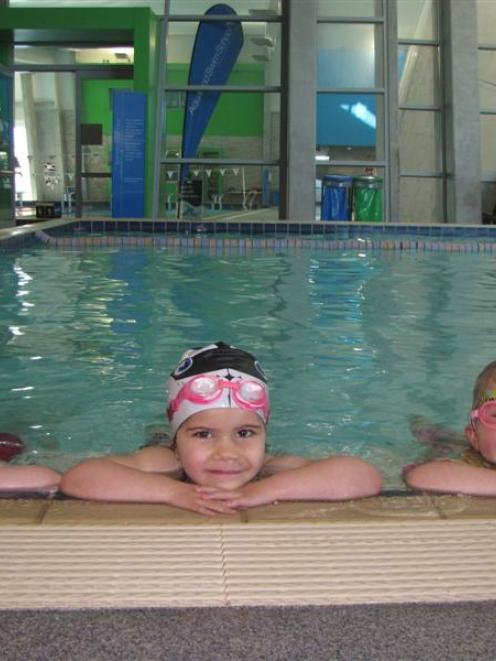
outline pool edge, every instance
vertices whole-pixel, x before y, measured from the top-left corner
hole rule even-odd
[[[335,523],[371,523],[381,521],[397,521],[402,523],[419,520],[474,519],[496,519],[496,499],[456,495],[440,495],[407,493],[403,495],[383,495],[362,499],[347,501],[284,502],[250,509],[233,516],[207,517],[161,504],[113,503],[68,499],[54,499],[50,500],[37,498],[4,499],[0,511],[0,526],[11,525],[103,526],[124,525],[152,526],[163,525],[216,525],[220,522],[245,524],[304,523],[317,523],[331,525]]]
[[[314,503],[316,518],[308,520],[309,504],[291,503],[291,511],[276,505],[269,520],[259,516],[264,509],[252,510],[253,518],[201,517],[174,514],[175,519],[160,512],[161,506],[153,506],[154,517],[149,506],[112,505],[113,519],[108,505],[75,501],[52,501],[36,522],[0,525],[0,551],[4,560],[0,575],[0,609],[160,608],[230,606],[279,606],[426,603],[447,603],[494,600],[496,596],[496,576],[492,570],[496,540],[496,500],[421,496],[412,509],[395,497],[387,506],[380,497],[356,502],[366,506],[352,516],[353,503],[341,504],[330,518],[329,503]],[[93,516],[75,516],[86,508]],[[38,514],[45,503],[36,500]],[[345,513],[347,518],[338,519],[337,512]]]

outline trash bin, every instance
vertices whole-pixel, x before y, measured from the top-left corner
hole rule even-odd
[[[346,221],[351,219],[351,195],[353,178],[350,176],[334,174],[336,175],[324,175],[322,181],[321,214],[321,220],[341,220]]]
[[[355,221],[379,222],[383,222],[383,192],[382,190],[383,182],[382,178],[374,176],[358,176],[353,178],[353,201],[354,217]]]

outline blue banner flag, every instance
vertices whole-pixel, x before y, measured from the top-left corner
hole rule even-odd
[[[235,64],[243,45],[243,31],[241,23],[227,19],[213,22],[201,20],[197,31],[191,59],[188,81],[188,85],[224,85],[228,78]],[[220,91],[202,91],[188,91],[186,96],[182,143],[182,158],[191,158],[196,156],[200,142],[218,101]],[[205,15],[223,15],[230,16],[237,14],[230,6],[225,4],[216,4],[206,11]],[[181,189],[188,176],[189,166],[185,164],[181,165],[180,181]]]

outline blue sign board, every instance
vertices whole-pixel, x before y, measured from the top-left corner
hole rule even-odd
[[[112,95],[113,119],[112,150],[112,218],[144,218],[145,196],[145,139],[146,117],[146,97],[144,93],[125,90],[113,90]]]

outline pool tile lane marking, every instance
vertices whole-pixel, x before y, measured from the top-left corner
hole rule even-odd
[[[2,608],[47,608],[248,605],[350,604],[484,600],[496,598],[496,576],[493,570],[493,552],[496,542],[496,519],[472,520],[457,520],[336,523],[318,522],[262,525],[224,524],[205,526],[114,526],[110,528],[95,526],[3,526],[0,537],[0,553],[10,561],[0,571],[0,603]]]

